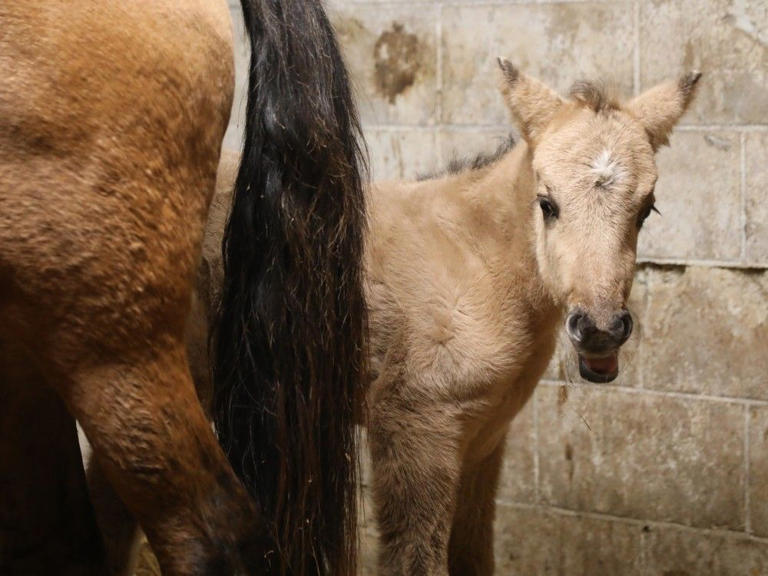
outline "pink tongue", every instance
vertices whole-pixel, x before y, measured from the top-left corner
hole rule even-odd
[[[616,354],[603,358],[585,358],[584,361],[589,368],[589,369],[598,374],[613,374],[618,368],[618,359]]]

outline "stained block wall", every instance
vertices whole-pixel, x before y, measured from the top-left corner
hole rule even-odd
[[[509,1],[459,0],[331,0],[328,5],[353,76],[376,179],[407,178],[438,168],[454,157],[494,148],[512,128],[496,87],[495,58],[501,54],[563,92],[577,78],[603,79],[628,96],[695,67],[704,72],[697,100],[658,159],[661,176],[656,189],[661,218],[651,217],[642,233],[639,268],[631,304],[638,326],[622,357],[624,369],[619,380],[607,386],[582,383],[567,347],[562,347],[531,402],[513,423],[498,502],[496,553],[498,574],[768,575],[768,3],[761,0]],[[373,574],[374,529],[368,507],[364,540],[366,573]],[[227,145],[237,146],[236,130]]]

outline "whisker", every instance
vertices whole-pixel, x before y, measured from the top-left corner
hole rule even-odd
[[[566,354],[566,358],[563,361],[565,376],[564,387],[572,389],[577,389],[576,383],[571,374],[571,364],[572,354]],[[581,420],[591,433],[592,429],[584,415],[573,407],[568,409]],[[560,338],[561,343],[565,342],[567,347],[567,340],[564,334],[561,333]],[[564,405],[565,401],[560,405]]]

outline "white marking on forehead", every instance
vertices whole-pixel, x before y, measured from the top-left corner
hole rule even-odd
[[[614,158],[611,150],[605,147],[591,164],[591,171],[594,175],[596,179],[595,186],[602,188],[607,188],[619,183],[624,179],[625,171],[619,162]]]

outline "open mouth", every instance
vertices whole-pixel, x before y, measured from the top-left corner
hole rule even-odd
[[[616,352],[608,356],[598,358],[594,357],[587,358],[579,354],[579,369],[581,377],[591,382],[598,383],[607,383],[613,381],[618,375],[619,370],[618,353]]]

